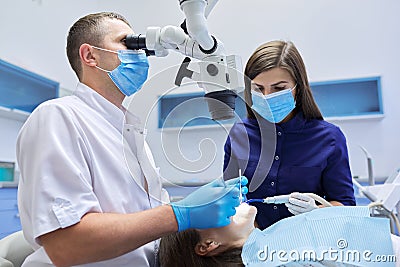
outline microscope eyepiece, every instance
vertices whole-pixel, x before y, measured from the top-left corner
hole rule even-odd
[[[128,49],[135,50],[142,49],[146,49],[146,36],[141,34],[131,34],[126,36],[125,43]]]
[[[155,55],[155,52],[146,48],[146,36],[141,34],[129,34],[131,35],[127,35],[125,39],[125,45],[126,45],[128,49],[135,50],[143,49],[145,52],[147,56]]]

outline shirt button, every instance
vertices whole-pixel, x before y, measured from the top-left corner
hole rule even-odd
[[[274,211],[275,210],[278,208],[275,204],[273,207]]]
[[[281,136],[283,134],[281,132],[277,132],[278,136]]]
[[[279,160],[279,156],[275,156],[275,160]]]
[[[273,186],[274,186],[275,183],[273,181],[270,183],[272,187]]]

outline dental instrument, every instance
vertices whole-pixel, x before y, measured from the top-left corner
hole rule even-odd
[[[373,165],[372,156],[370,154],[363,146],[359,145],[360,149],[361,148],[365,155],[367,159],[368,175],[368,182],[369,186],[371,186],[375,185],[375,180],[373,172]]]
[[[374,216],[382,216],[390,218],[391,222],[391,230],[393,234],[398,234],[400,231],[399,210],[400,212],[400,172],[396,171],[394,175],[386,180],[384,184],[375,185],[371,186],[362,186],[358,181],[353,178],[353,183],[363,195],[367,197],[371,202],[368,206],[371,210],[371,214]]]
[[[245,202],[250,203],[257,203],[274,204],[283,204],[289,202],[289,195],[278,195],[280,196],[267,197],[263,199],[249,199]]]
[[[242,181],[241,175],[241,171],[239,168],[239,175],[240,179],[239,186],[239,197],[240,203],[243,203],[243,197],[242,190],[241,179]]]
[[[255,203],[274,204],[284,204],[289,202],[290,195],[289,194],[287,195],[281,195],[269,197],[267,197],[263,199],[249,199],[246,201],[244,202],[249,203]],[[309,196],[320,203],[326,207],[329,207],[333,205],[321,197],[313,193],[304,193],[304,194]]]

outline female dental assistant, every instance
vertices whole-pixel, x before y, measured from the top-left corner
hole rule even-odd
[[[224,168],[224,176],[226,180],[236,176],[240,172],[249,179],[249,191],[247,198],[263,198],[276,195],[291,194],[288,203],[271,205],[254,203],[258,210],[256,220],[261,230],[286,217],[314,209],[318,207],[314,200],[302,193],[314,193],[324,198],[334,205],[355,205],[354,195],[345,136],[337,126],[324,121],[318,107],[313,98],[307,77],[305,66],[299,53],[293,43],[281,41],[272,41],[258,47],[248,60],[245,71],[246,78],[245,100],[247,104],[247,118],[240,122],[235,123],[230,132],[225,145]]]

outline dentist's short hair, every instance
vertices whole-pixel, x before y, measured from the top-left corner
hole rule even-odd
[[[101,47],[105,36],[107,33],[107,26],[105,22],[110,19],[115,19],[120,20],[130,26],[129,22],[121,15],[117,13],[111,12],[101,12],[87,15],[81,18],[74,23],[71,27],[68,34],[66,50],[68,59],[71,66],[74,71],[80,80],[82,70],[79,53],[79,49],[82,44],[86,43],[92,45]]]

